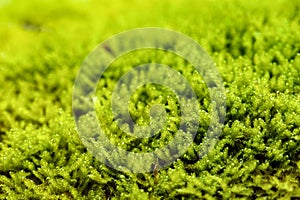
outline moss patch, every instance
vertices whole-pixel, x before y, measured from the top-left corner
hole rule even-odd
[[[265,1],[218,1],[214,0],[194,1],[189,0],[163,1],[156,0],[149,2],[135,0],[129,1],[111,0],[100,3],[91,0],[43,1],[32,0],[28,1],[14,0],[0,2],[0,182],[0,199],[19,199],[169,199],[268,198],[273,199],[300,198],[300,30],[300,1],[269,0]],[[192,146],[183,156],[164,169],[154,173],[134,174],[115,171],[98,162],[83,146],[77,133],[71,113],[73,83],[82,62],[91,50],[102,41],[113,34],[133,28],[147,26],[155,26],[174,29],[187,35],[199,42],[215,61],[224,81],[227,99],[227,115],[222,134],[214,149],[200,160],[195,153],[200,147],[211,116],[210,109],[212,105],[200,77],[192,71],[188,64],[157,52],[142,52],[114,62],[119,73],[108,71],[99,86],[97,107],[101,123],[107,124],[107,133],[115,143],[133,151],[147,151],[162,146],[170,139],[178,117],[176,100],[166,98],[169,92],[162,88],[149,85],[139,89],[132,97],[129,109],[136,122],[142,124],[149,124],[148,104],[160,103],[173,112],[168,116],[171,121],[160,135],[161,140],[146,140],[134,142],[110,124],[109,118],[101,117],[108,113],[109,91],[122,73],[138,62],[155,60],[170,65],[190,80],[198,95],[201,111],[200,128]],[[120,143],[122,136],[125,143]]]

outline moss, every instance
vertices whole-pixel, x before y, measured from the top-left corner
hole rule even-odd
[[[279,199],[300,198],[300,94],[300,22],[299,1],[243,1],[239,0],[229,1],[206,0],[199,2],[190,0],[162,1],[155,0],[150,2],[132,0],[129,7],[125,2],[114,0],[99,3],[95,1],[29,1],[14,0],[0,2],[0,114],[0,199],[181,199],[228,199],[232,198],[253,199]],[[191,146],[183,156],[158,171],[137,174],[113,170],[98,161],[86,149],[79,138],[72,114],[72,98],[73,82],[84,58],[95,46],[108,37],[121,31],[143,26],[157,26],[174,29],[188,35],[200,43],[208,52],[216,63],[224,81],[227,108],[224,128],[214,149],[200,159],[197,153],[201,145],[213,114],[211,111],[213,104],[210,100],[207,89],[201,78],[187,62],[172,55],[157,51],[134,52],[115,61],[98,84],[96,108],[99,119],[111,141],[125,149],[137,152],[147,152],[161,147],[173,138],[173,133],[178,127],[179,105],[172,92],[166,88],[151,84],[141,87],[132,95],[128,110],[139,125],[150,124],[149,105],[162,104],[167,111],[167,123],[156,137],[137,140],[119,130],[109,109],[111,93],[119,77],[133,66],[146,62],[158,62],[167,64],[184,75],[191,84],[199,98],[200,115],[198,132]],[[158,161],[150,164],[152,166],[162,164]]]

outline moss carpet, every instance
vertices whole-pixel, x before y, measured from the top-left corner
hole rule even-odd
[[[0,199],[217,199],[300,199],[300,0],[280,0],[250,1],[234,0],[230,1],[204,0],[198,1],[186,0],[160,1],[122,0],[99,1],[89,0],[43,1],[0,0]],[[168,64],[190,80],[199,98],[201,112],[200,127],[192,145],[184,155],[161,170],[149,173],[131,173],[114,170],[97,161],[83,145],[79,137],[72,113],[72,95],[74,81],[84,59],[99,43],[113,35],[126,30],[140,27],[160,27],[176,30],[194,39],[205,49],[215,62],[222,77],[226,91],[226,117],[223,130],[213,150],[200,159],[195,152],[199,148],[211,118],[211,103],[205,87],[198,76],[194,77],[193,69],[173,56],[158,52],[137,52],[115,62],[97,88],[98,101],[96,107],[101,122],[107,125],[107,133],[114,143],[130,151],[144,152],[161,147],[172,138],[172,130],[176,129],[178,114],[176,101],[166,97],[173,95],[168,90],[151,85],[138,89],[131,99],[129,109],[135,121],[141,124],[149,124],[148,104],[161,103],[169,110],[168,116],[173,119],[157,138],[135,142],[114,127],[108,117],[109,91],[122,73],[136,63],[154,61]]]

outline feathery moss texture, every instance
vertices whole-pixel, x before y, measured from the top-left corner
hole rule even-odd
[[[258,1],[226,0],[222,1],[212,0],[193,1],[189,0],[144,1],[136,0],[125,1],[117,0],[104,1],[88,0],[40,0],[0,0],[0,169],[0,199],[219,199],[279,199],[300,198],[300,0],[272,0]],[[111,142],[125,149],[136,152],[148,152],[165,145],[171,140],[178,125],[179,113],[178,103],[171,92],[166,88],[151,84],[139,88],[132,96],[128,108],[135,122],[141,125],[150,124],[149,107],[157,103],[164,105],[167,111],[167,123],[159,134],[152,138],[136,140],[126,135],[112,123],[110,104],[111,91],[118,78],[131,67],[142,62],[160,62],[173,67],[189,80],[199,98],[200,114],[198,133],[191,146],[185,154],[168,166],[152,173],[133,173],[117,171],[108,167],[97,161],[83,145],[77,132],[72,114],[72,93],[74,80],[82,62],[89,52],[101,42],[114,34],[133,28],[150,26],[168,28],[184,33],[198,42],[210,54],[222,76],[226,93],[227,112],[223,130],[214,149],[200,159],[195,152],[201,148],[201,142],[206,132],[212,115],[211,110],[213,104],[210,100],[206,86],[201,79],[188,64],[172,55],[155,52],[137,52],[115,61],[98,84],[96,107],[98,118]],[[130,128],[125,124],[123,128]]]

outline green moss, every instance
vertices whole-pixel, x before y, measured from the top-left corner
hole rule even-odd
[[[252,1],[248,2],[239,0],[229,1],[206,0],[199,2],[188,0],[144,2],[136,0],[130,1],[130,6],[119,0],[113,0],[100,3],[96,1],[27,1],[15,0],[0,2],[0,186],[0,199],[200,199],[223,199],[238,198],[279,199],[300,198],[300,30],[300,2],[283,0]],[[200,115],[198,132],[193,143],[186,153],[168,166],[156,172],[135,174],[122,172],[111,169],[96,160],[84,146],[79,138],[71,112],[73,83],[80,66],[86,55],[97,45],[109,36],[128,29],[146,26],[156,26],[173,29],[186,34],[200,43],[213,58],[222,76],[226,90],[227,111],[225,124],[221,135],[214,149],[200,159],[197,154],[212,117],[211,109],[214,105],[210,100],[207,89],[201,78],[189,64],[173,55],[158,51],[135,52],[115,61],[98,84],[96,108],[100,123],[105,126],[106,134],[111,141],[125,149],[137,152],[147,152],[161,147],[173,138],[173,134],[178,126],[179,109],[178,102],[172,93],[166,88],[151,84],[141,87],[132,95],[128,110],[138,124],[145,125],[150,124],[150,105],[159,104],[171,111],[167,113],[168,122],[156,138],[135,140],[118,129],[109,110],[111,93],[119,77],[133,66],[147,62],[157,62],[167,64],[184,75],[191,84],[199,98]]]

